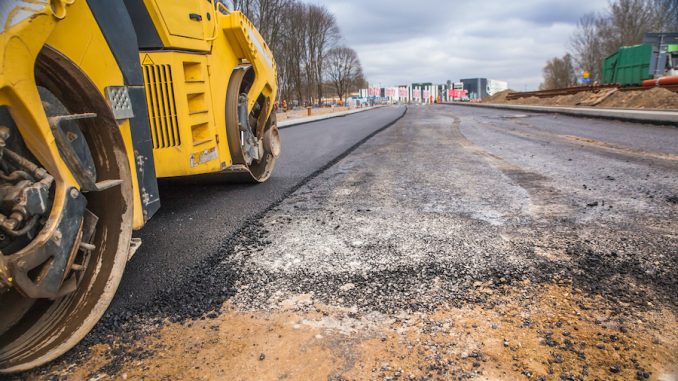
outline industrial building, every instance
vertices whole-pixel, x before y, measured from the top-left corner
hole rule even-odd
[[[497,93],[508,89],[508,83],[504,81],[500,81],[483,78],[469,78],[467,79],[461,79],[460,82],[463,83],[463,88],[468,91],[468,96],[471,101],[480,101]]]
[[[445,102],[462,101],[479,101],[501,91],[508,89],[508,83],[504,81],[500,81],[483,78],[473,78],[469,79],[463,79],[458,82],[453,82],[448,80],[445,84],[440,84],[436,85],[430,82],[420,83],[414,83],[407,85],[402,85],[391,87],[370,87],[359,91],[359,96],[353,100],[369,103],[420,103],[424,104]]]

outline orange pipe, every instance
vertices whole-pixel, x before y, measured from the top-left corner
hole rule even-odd
[[[652,79],[643,81],[641,85],[648,87],[654,86],[669,85],[678,85],[678,76],[668,76],[666,77],[661,77],[657,79]]]

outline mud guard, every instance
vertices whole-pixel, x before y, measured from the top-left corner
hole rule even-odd
[[[134,116],[130,121],[131,131],[139,189],[140,197],[143,210],[144,221],[148,221],[157,211],[160,207],[160,200],[154,160],[150,126],[147,106],[145,90],[139,57],[139,52],[136,33],[129,14],[123,0],[86,0],[114,56],[123,75],[125,83],[128,88]]]

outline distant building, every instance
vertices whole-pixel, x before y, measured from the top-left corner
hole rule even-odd
[[[508,83],[504,81],[490,80],[486,78],[471,78],[469,79],[463,79],[459,80],[464,84],[464,89],[468,91],[468,97],[472,100],[481,100],[497,93],[508,89]]]
[[[507,82],[493,80],[489,80],[485,78],[475,78],[473,79],[465,79],[458,82],[453,82],[450,80],[443,84],[436,84],[429,82],[406,84],[389,87],[370,87],[366,89],[361,89],[358,93],[358,97],[368,100],[371,103],[416,103],[425,104],[443,102],[478,100],[509,88]]]

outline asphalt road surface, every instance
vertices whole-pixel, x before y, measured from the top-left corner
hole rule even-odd
[[[201,185],[184,188],[164,185],[165,208],[145,233],[146,249],[132,262],[116,309],[105,317],[85,342],[63,359],[30,375],[39,378],[52,374],[74,379],[110,376],[131,379],[288,380],[585,380],[677,380],[678,372],[678,128],[489,109],[436,105],[409,107],[406,116],[298,186],[302,180],[366,135],[397,117],[403,109],[384,109],[283,131],[288,154],[272,183],[254,187]],[[264,210],[236,231],[236,225]],[[131,300],[148,301],[135,308]]]
[[[109,311],[114,313],[120,309],[142,305],[149,302],[158,291],[171,288],[182,282],[189,269],[217,250],[226,238],[238,230],[246,220],[264,211],[309,176],[326,165],[363,139],[402,116],[404,107],[377,109],[355,114],[281,129],[283,152],[272,177],[265,184],[249,185],[232,184],[217,176],[197,178],[162,180],[160,184],[161,209],[136,236],[142,238],[142,246],[128,265],[119,289]]]

